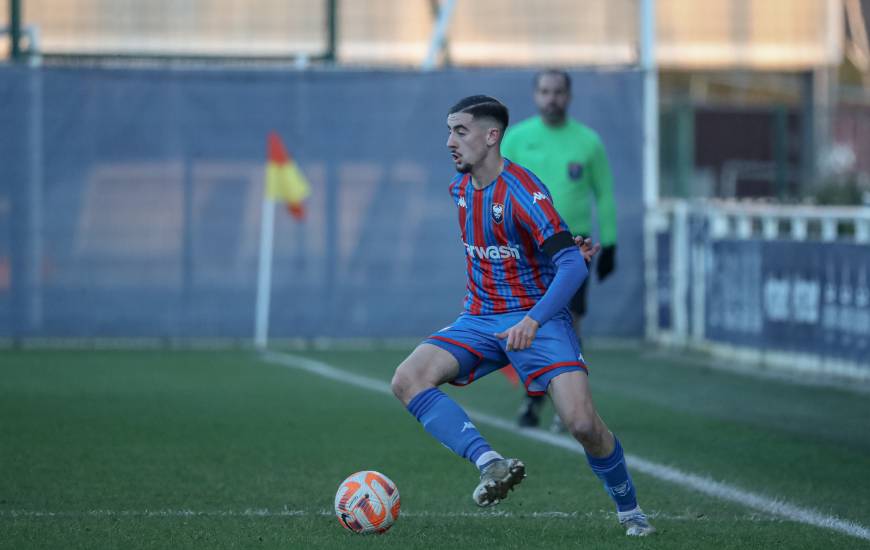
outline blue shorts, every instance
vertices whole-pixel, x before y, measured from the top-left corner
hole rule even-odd
[[[542,395],[546,393],[550,381],[561,373],[572,371],[583,371],[588,373],[573,327],[572,319],[567,310],[563,310],[539,328],[530,347],[519,351],[505,351],[507,340],[495,338],[495,333],[502,332],[519,322],[528,312],[524,311],[501,314],[479,315],[463,314],[451,325],[430,336],[425,342],[439,347],[451,353],[459,363],[459,373],[450,383],[456,385],[466,385],[508,365],[512,366],[524,384],[528,395]]]

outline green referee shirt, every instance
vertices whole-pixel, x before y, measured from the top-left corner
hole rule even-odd
[[[510,126],[501,145],[502,155],[528,169],[538,176],[550,191],[556,208],[568,225],[574,235],[590,236],[592,232],[592,220],[591,203],[594,196],[599,226],[599,238],[603,247],[616,244],[616,216],[612,175],[602,142],[595,131],[570,118],[561,127],[553,128],[546,125],[539,115]]]

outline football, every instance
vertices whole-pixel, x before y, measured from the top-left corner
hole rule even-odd
[[[383,533],[390,529],[398,517],[400,508],[400,496],[397,486],[386,476],[378,472],[366,470],[351,474],[341,483],[335,497],[334,507],[337,518],[344,528],[359,534]]]

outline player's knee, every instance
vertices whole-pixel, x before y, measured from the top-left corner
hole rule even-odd
[[[427,348],[419,348],[402,362],[397,368],[391,381],[391,388],[395,396],[406,405],[418,394],[446,382],[456,375],[451,369],[449,361],[445,363],[444,358],[432,353],[432,345]],[[448,354],[449,360],[454,362],[453,371],[457,369],[454,361]]]
[[[391,389],[393,393],[400,401],[407,402],[406,396],[410,382],[407,374],[400,364],[393,375],[391,382]]]
[[[598,431],[597,423],[591,418],[584,416],[576,416],[564,422],[566,428],[572,435],[576,439],[586,448],[590,446],[597,446],[597,443],[600,438]]]
[[[406,405],[410,402],[413,397],[420,391],[425,384],[415,372],[415,369],[411,368],[406,360],[397,367],[391,381],[391,390],[396,397]]]

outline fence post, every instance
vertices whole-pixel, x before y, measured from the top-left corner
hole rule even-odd
[[[691,248],[691,293],[692,313],[689,326],[692,342],[697,345],[703,342],[705,335],[706,311],[706,285],[708,248],[710,244],[709,239],[706,235],[702,237],[696,234],[691,236],[692,243]],[[697,224],[707,216],[705,211],[701,215],[697,212],[693,212]]]
[[[658,251],[656,237],[659,226],[665,224],[660,219],[665,217],[660,204],[652,209],[648,210],[643,220],[644,226],[644,270],[645,292],[645,336],[648,341],[657,341],[659,337],[658,302]]]
[[[678,103],[676,110],[675,122],[676,136],[676,164],[674,168],[676,179],[675,195],[680,198],[688,199],[695,195],[691,185],[694,171],[695,147],[694,125],[695,111],[694,106],[690,101]]]
[[[20,0],[10,0],[10,34],[11,46],[10,50],[12,61],[20,61],[21,57],[20,39],[21,35],[21,7]]]
[[[327,48],[324,58],[326,62],[331,63],[335,62],[337,55],[337,0],[326,0],[327,6]]]
[[[675,343],[682,345],[686,343],[689,332],[688,321],[688,295],[690,271],[688,218],[689,210],[687,201],[683,199],[677,201],[674,206],[674,211],[672,231],[672,299],[671,303],[672,313],[672,324]]]

